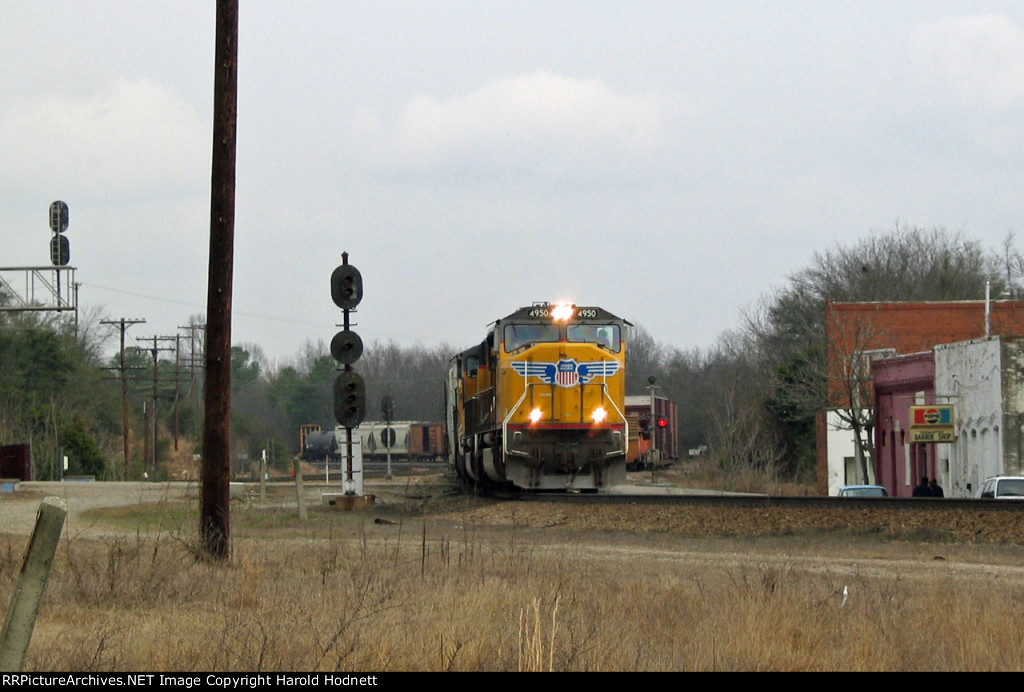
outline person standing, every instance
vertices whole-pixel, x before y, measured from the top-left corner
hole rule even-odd
[[[938,483],[936,478],[932,478],[929,483],[929,488],[931,496],[940,498],[944,497],[944,492],[942,488]]]
[[[931,489],[929,486],[929,480],[927,476],[923,476],[919,485],[915,487],[912,493],[912,497],[931,497]]]

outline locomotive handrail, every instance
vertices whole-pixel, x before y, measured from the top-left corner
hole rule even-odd
[[[524,387],[523,393],[502,421],[502,451],[506,454],[521,456],[530,456],[527,452],[508,449],[508,440],[507,427],[511,418],[519,408],[529,392],[537,383],[528,383]],[[622,452],[624,456],[628,454],[629,427],[628,418],[616,404],[613,398],[608,395],[606,382],[596,383],[602,389],[602,399],[608,401],[623,421],[624,429]],[[612,456],[618,452],[606,454],[606,456]],[[580,384],[581,390],[588,385]]]
[[[514,450],[509,450],[507,446],[508,439],[507,426],[511,418],[519,408],[528,393],[535,383],[526,382],[524,388],[523,393],[514,406],[510,408],[509,412],[502,421],[502,451],[506,454],[514,454],[520,456],[530,456],[525,452]]]
[[[602,389],[602,399],[609,401],[622,420],[625,428],[624,442],[622,452],[624,456],[628,454],[628,442],[629,438],[628,423],[628,418],[617,406],[613,398],[608,396],[607,391],[607,382],[601,382],[600,385]],[[606,454],[606,456],[611,456],[611,454]]]

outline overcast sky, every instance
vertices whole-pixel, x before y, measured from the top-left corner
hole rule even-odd
[[[259,343],[273,361],[295,357],[307,341],[330,341],[342,316],[329,297],[329,277],[345,250],[364,276],[365,297],[354,320],[363,340],[464,348],[482,338],[487,323],[533,301],[562,300],[602,307],[642,326],[662,344],[688,349],[709,346],[749,307],[821,252],[903,224],[959,230],[995,250],[1010,232],[1021,238],[1024,178],[1024,2],[914,1],[456,1],[241,0],[233,343]],[[208,254],[214,27],[214,0],[2,1],[0,11],[0,266],[48,264],[48,207],[57,198],[70,205],[69,239],[83,307],[102,306],[108,318],[145,318],[129,337],[175,334],[192,314],[204,312]]]

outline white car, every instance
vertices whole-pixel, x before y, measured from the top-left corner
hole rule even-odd
[[[838,493],[838,497],[888,497],[888,492],[883,486],[875,485],[852,485],[842,487]]]
[[[997,476],[985,480],[978,496],[979,498],[1024,500],[1024,477],[1018,476]]]

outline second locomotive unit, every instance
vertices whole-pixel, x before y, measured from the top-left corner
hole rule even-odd
[[[535,303],[494,322],[484,341],[452,358],[446,386],[449,464],[460,479],[485,486],[512,487],[528,490],[570,490],[593,491],[624,482],[629,431],[625,414],[625,333],[629,323],[600,308]]]

